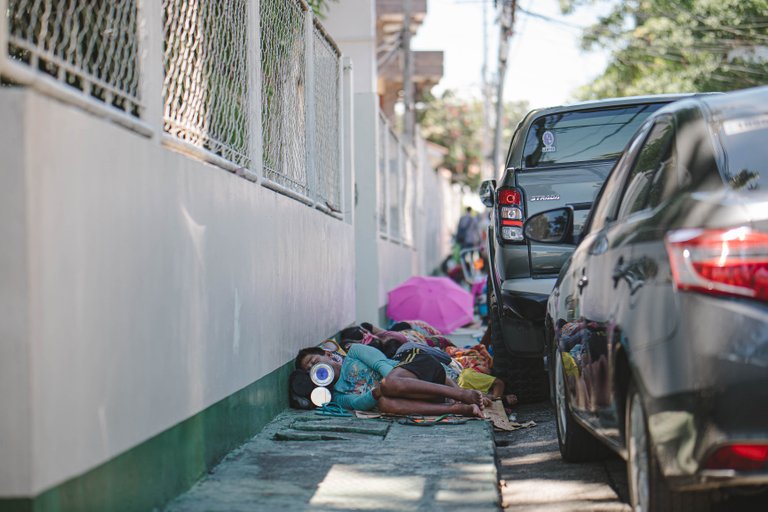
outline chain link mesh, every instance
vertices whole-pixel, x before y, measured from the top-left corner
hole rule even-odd
[[[136,0],[8,0],[7,14],[8,24],[8,55],[13,61],[28,65],[31,69],[47,74],[62,83],[80,90],[86,95],[138,117],[140,113],[138,32]]]
[[[340,55],[321,29],[315,23],[314,28],[314,62],[315,140],[316,169],[319,188],[318,193],[320,198],[332,210],[341,211],[341,175],[339,150],[340,136],[340,92],[339,87]]]
[[[264,158],[264,174],[266,178],[301,194],[307,195],[308,190],[306,167],[305,102],[305,46],[304,11],[298,3],[292,0],[261,0],[262,103],[262,119]]]
[[[166,132],[192,144],[202,147],[242,167],[250,168],[249,147],[247,44],[247,0],[208,1],[174,0],[163,0],[165,47],[164,51],[165,75],[163,87],[164,107],[164,128]]]

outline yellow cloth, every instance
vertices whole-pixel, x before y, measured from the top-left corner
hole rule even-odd
[[[457,382],[460,388],[477,390],[488,393],[496,379],[493,376],[485,374],[471,368],[464,368],[458,378]]]
[[[575,378],[579,378],[579,369],[577,364],[573,357],[567,352],[561,353],[564,372],[566,376],[570,376]]]

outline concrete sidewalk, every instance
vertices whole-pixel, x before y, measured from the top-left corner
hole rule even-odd
[[[231,453],[207,476],[167,506],[166,512],[195,511],[356,511],[498,511],[500,502],[493,430],[489,421],[470,420],[463,424],[420,426],[403,425],[392,419],[364,419],[316,415],[314,411],[286,410],[246,444]]]

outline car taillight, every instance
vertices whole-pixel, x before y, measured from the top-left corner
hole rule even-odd
[[[500,225],[499,230],[502,240],[516,242],[524,241],[523,232],[522,195],[519,189],[513,188],[499,188],[497,191],[497,198],[499,221]]]
[[[760,470],[766,467],[768,460],[768,445],[760,444],[736,444],[724,446],[719,448],[708,457],[704,465],[705,469],[729,469],[741,471]]]
[[[670,260],[673,277],[676,287],[680,290],[688,290],[713,294],[741,296],[768,301],[768,234],[744,227],[734,229],[688,230],[673,231],[666,236],[665,243]]]

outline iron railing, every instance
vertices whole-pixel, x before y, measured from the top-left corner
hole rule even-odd
[[[25,71],[44,76],[83,96],[124,112],[133,117],[139,117],[143,106],[139,91],[139,75],[138,13],[136,0],[6,0],[5,23],[0,29],[5,34],[0,40],[7,43],[0,67],[0,74],[6,80],[26,82]]]
[[[26,85],[120,122],[149,136],[161,130],[163,142],[228,169],[339,217],[343,207],[343,81],[341,52],[303,0],[170,0],[150,1],[128,0],[0,0],[0,85]],[[163,67],[144,66],[162,60]]]
[[[378,162],[377,175],[378,197],[377,203],[379,232],[381,236],[395,242],[410,246],[414,241],[414,226],[416,211],[416,199],[415,195],[418,163],[414,161],[412,154],[413,150],[401,141],[393,128],[383,115],[380,115],[377,143]]]

